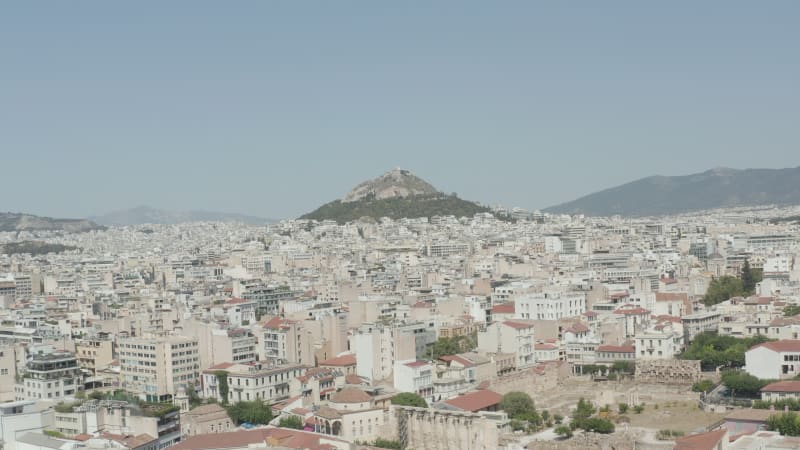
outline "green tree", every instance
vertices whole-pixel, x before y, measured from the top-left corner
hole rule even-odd
[[[629,409],[629,405],[626,403],[620,403],[618,406],[618,410],[620,414],[626,414]]]
[[[269,406],[260,401],[244,401],[230,405],[227,409],[229,415],[232,421],[239,425],[243,423],[262,424],[268,424],[272,418],[272,412]]]
[[[692,392],[709,392],[714,386],[713,380],[705,379],[698,382],[695,382],[692,386]]]
[[[565,439],[571,438],[573,436],[573,432],[571,428],[570,427],[565,425],[561,425],[561,426],[556,427],[554,431],[559,436]]]
[[[228,383],[228,376],[227,372],[221,370],[214,373],[218,383],[221,400],[222,405],[227,405],[228,403],[229,386]]]
[[[615,432],[615,425],[610,420],[601,418],[594,417],[585,420],[582,428],[587,431],[605,434],[609,434]]]
[[[745,293],[749,295],[753,294],[755,292],[756,284],[761,281],[762,276],[761,271],[752,270],[748,259],[745,259],[740,275],[740,279],[742,280],[742,286]]]
[[[768,429],[772,431],[778,431],[781,435],[788,436],[800,436],[800,417],[794,412],[789,412],[787,413],[777,414],[768,418],[766,424]]]
[[[745,338],[738,338],[730,336],[720,336],[713,332],[705,332],[696,336],[689,346],[678,358],[688,360],[700,360],[703,370],[713,370],[719,367],[742,367],[745,363],[745,352],[753,346],[771,340],[761,335]]]
[[[712,280],[702,300],[702,303],[707,306],[712,306],[727,300],[733,297],[742,296],[747,294],[741,279],[736,277],[726,275]]]
[[[414,393],[405,392],[396,395],[391,399],[391,403],[395,405],[418,407],[427,409],[428,405],[424,398]]]
[[[529,395],[523,392],[517,391],[513,391],[504,395],[500,405],[503,410],[512,418],[517,418],[517,417],[531,412],[535,413],[535,406],[533,401]]]
[[[771,382],[770,380],[762,380],[745,372],[741,371],[730,370],[722,373],[722,381],[728,389],[732,390],[735,395],[749,397],[758,397],[762,388]]]
[[[284,428],[289,428],[301,430],[303,429],[303,422],[301,418],[297,416],[291,416],[285,417],[280,419],[278,426]]]
[[[581,397],[578,402],[576,408],[575,412],[573,414],[573,419],[586,419],[592,416],[596,412],[596,408],[588,401]]]
[[[389,449],[396,450],[402,450],[402,446],[401,442],[382,438],[377,438],[371,445],[374,447]]]
[[[788,305],[783,308],[783,312],[784,316],[788,317],[795,316],[799,314],[800,314],[800,305]]]

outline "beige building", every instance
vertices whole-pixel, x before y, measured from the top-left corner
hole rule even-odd
[[[478,332],[478,349],[488,353],[512,353],[516,355],[516,369],[523,369],[531,366],[535,364],[535,350],[534,327],[533,321],[525,320],[508,320],[503,322],[495,322],[486,326],[485,330]]]
[[[315,412],[312,419],[316,432],[340,437],[349,441],[372,441],[382,436],[381,430],[385,419],[385,413],[383,409],[374,405],[372,397],[360,389],[347,387],[332,395],[328,406],[324,406]]]
[[[232,431],[235,427],[226,410],[221,406],[217,404],[201,405],[185,413],[181,417],[181,428],[184,436],[194,436],[200,434],[211,434]]]
[[[220,372],[226,372],[227,398],[228,402],[251,401],[258,400],[270,402],[288,398],[290,394],[290,382],[305,371],[305,366],[295,364],[270,367],[263,363],[256,362],[247,364],[237,364],[225,363],[213,366],[203,372],[202,377],[203,397],[215,399],[221,403],[225,386],[219,376]]]
[[[199,371],[200,365],[197,339],[178,336],[167,336],[154,338],[127,338],[118,340],[118,349],[123,387],[130,392],[149,402],[160,402],[171,401],[180,386],[185,388],[191,383],[195,385],[199,382]]]
[[[76,352],[81,368],[89,371],[91,374],[96,375],[98,371],[110,365],[114,359],[113,356],[113,342],[107,333],[102,333],[102,336],[84,339],[76,342]]]

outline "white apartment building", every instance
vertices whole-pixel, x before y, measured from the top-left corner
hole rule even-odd
[[[682,351],[683,334],[668,328],[663,330],[649,330],[635,335],[636,358],[645,360],[664,359],[672,359]]]
[[[219,372],[226,372],[226,376],[229,402],[252,401],[257,400],[271,402],[289,397],[291,379],[301,375],[306,370],[305,366],[294,364],[271,367],[261,363],[256,362],[247,364],[235,364],[225,363],[217,365],[203,371],[202,378],[203,398],[213,398],[222,403],[222,390]]]
[[[399,332],[391,327],[386,327],[369,323],[365,323],[350,338],[350,348],[355,350],[356,358],[356,374],[373,381],[391,379],[396,360],[407,361],[416,359],[416,340],[413,334]]]
[[[47,354],[36,354],[28,361],[22,381],[17,384],[15,396],[17,401],[49,399],[56,401],[74,397],[77,392],[83,390],[83,377],[76,357],[73,353],[64,351],[58,351]]]
[[[485,330],[478,332],[478,349],[488,353],[511,353],[516,355],[516,369],[523,369],[534,365],[536,361],[535,354],[534,326],[532,321],[522,320],[509,320],[502,322],[495,322],[486,326]]]
[[[522,319],[539,320],[558,320],[571,317],[576,317],[582,314],[586,311],[586,299],[585,294],[576,292],[547,292],[543,293],[533,293],[518,296],[515,302],[515,312],[517,317]]]
[[[745,352],[745,371],[750,374],[761,379],[771,379],[775,380],[784,379],[790,379],[800,374],[800,340],[783,340],[762,343],[751,348]]]
[[[143,400],[150,402],[161,402],[170,401],[176,393],[179,387],[187,387],[189,383],[197,384],[199,380],[199,355],[197,339],[178,336],[168,336],[153,338],[134,338],[118,339],[118,349],[123,387]]]
[[[399,361],[395,363],[394,372],[394,388],[401,392],[409,392],[417,394],[431,402],[434,391],[433,376],[434,366],[428,362],[422,361],[409,361],[403,362]]]

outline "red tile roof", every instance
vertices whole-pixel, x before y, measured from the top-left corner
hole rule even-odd
[[[218,450],[236,448],[246,448],[253,444],[267,444],[271,446],[281,446],[296,449],[322,450],[329,448],[328,444],[320,444],[320,438],[336,441],[343,442],[334,437],[296,430],[280,428],[261,428],[259,429],[247,430],[224,433],[208,434],[193,436],[171,447],[170,450]]]
[[[630,315],[643,315],[648,314],[651,312],[643,308],[637,307],[635,308],[621,308],[614,311],[615,314]]]
[[[406,366],[411,367],[420,367],[428,364],[427,362],[423,361],[415,361],[413,362],[405,363]]]
[[[788,381],[782,381],[771,383],[762,388],[760,392],[775,392],[796,393],[800,392],[800,381],[786,380]]]
[[[335,366],[339,367],[356,365],[357,362],[355,354],[347,354],[336,357],[330,358],[319,363],[320,366]]]
[[[515,302],[510,302],[496,305],[492,306],[492,312],[498,314],[515,314]]]
[[[727,429],[722,429],[688,436],[676,439],[674,450],[713,450],[727,434]]]
[[[446,401],[445,403],[465,411],[476,412],[498,404],[502,401],[503,396],[496,392],[489,390],[482,390],[468,393]]]
[[[439,358],[439,360],[450,362],[454,361],[459,363],[465,367],[474,367],[475,363],[465,358],[458,355],[444,355]]]
[[[509,320],[503,322],[504,325],[517,329],[526,329],[533,328],[534,326],[533,322],[528,322],[520,320]]]
[[[656,301],[688,301],[688,293],[680,292],[656,292]]]
[[[755,349],[760,347],[764,347],[776,352],[800,352],[800,340],[782,340],[778,341],[774,341],[758,344],[750,348],[748,351],[751,351]]]

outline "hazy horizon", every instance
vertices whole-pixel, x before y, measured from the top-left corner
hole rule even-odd
[[[387,4],[366,2],[305,4],[248,2],[227,4],[199,1],[116,3],[90,1],[46,5],[27,2],[4,6],[0,19],[0,50],[0,143],[3,165],[1,210],[61,217],[88,217],[145,205],[161,209],[217,211],[280,219],[297,217],[341,196],[357,184],[400,165],[441,189],[481,203],[541,209],[650,175],[686,175],[721,166],[737,168],[786,168],[800,165],[796,124],[800,122],[800,60],[795,47],[800,40],[800,3],[775,1],[766,5],[741,2],[646,4],[631,2],[568,4],[448,2]]]

